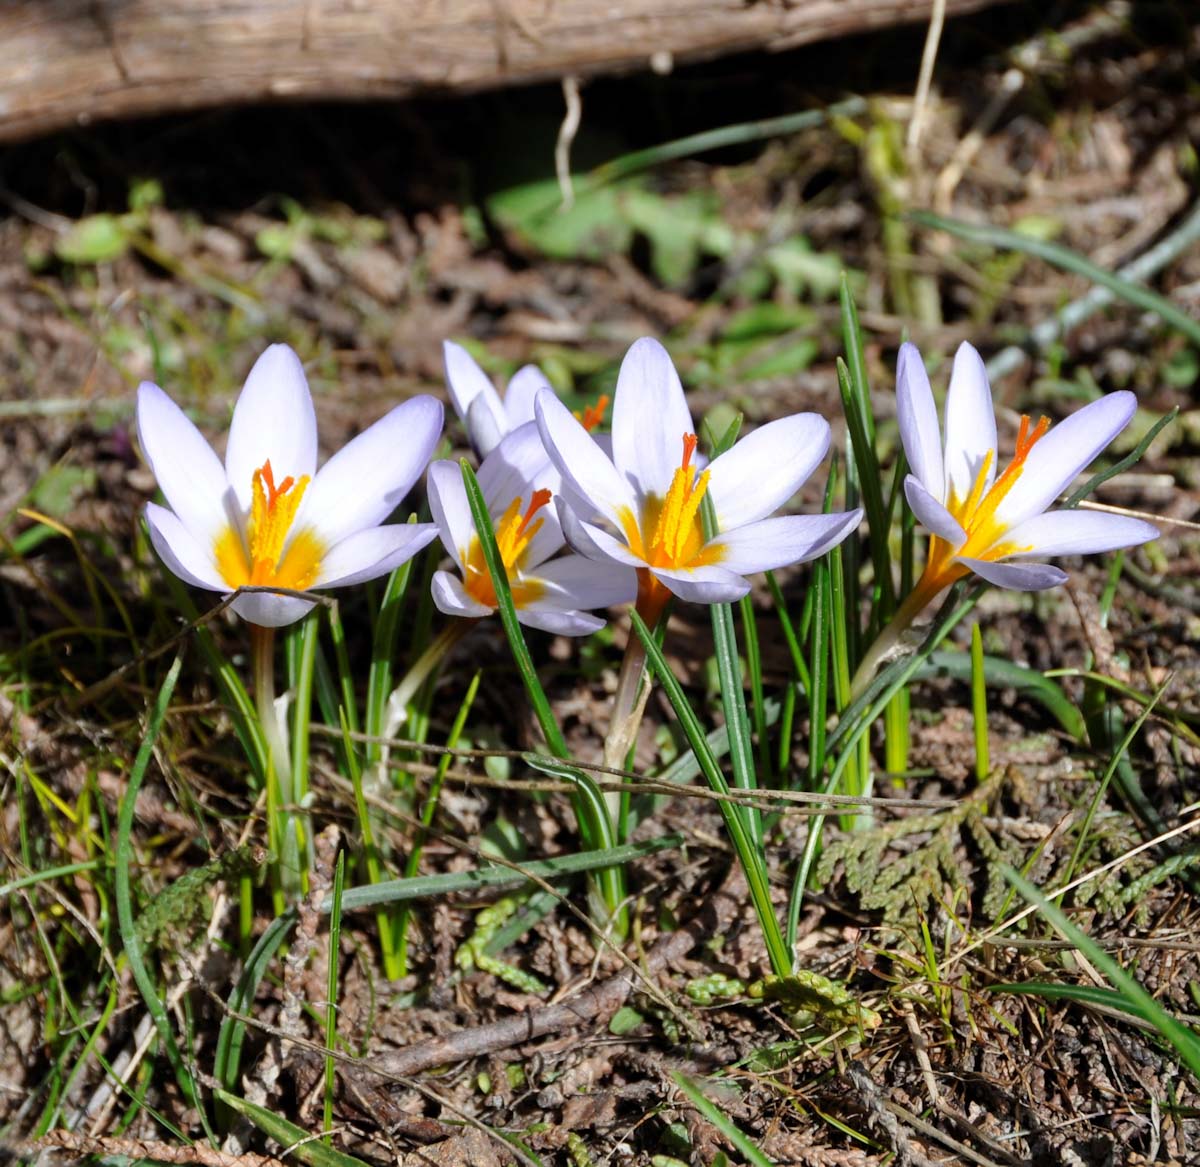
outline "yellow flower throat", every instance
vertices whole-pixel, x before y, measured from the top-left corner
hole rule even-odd
[[[544,517],[535,519],[536,513],[549,503],[553,493],[547,489],[538,489],[532,493],[528,507],[522,512],[522,497],[514,498],[495,526],[495,538],[510,586],[514,605],[519,609],[537,598],[545,591],[541,581],[521,578],[521,568],[533,539],[544,524]],[[485,607],[495,608],[498,602],[479,538],[473,533],[469,549],[462,556],[464,568],[464,588],[470,596]]]
[[[215,554],[221,576],[230,587],[255,586],[273,586],[304,591],[316,581],[325,548],[313,532],[307,529],[292,532],[293,523],[310,479],[306,474],[297,480],[289,475],[277,486],[269,458],[253,475],[251,511],[247,522],[245,540],[233,526],[228,526],[216,541]]]
[[[1006,527],[997,517],[997,510],[1022,475],[1028,456],[1036,444],[1049,430],[1051,421],[1043,415],[1034,427],[1029,416],[1022,415],[1013,459],[990,487],[986,487],[987,476],[995,460],[995,450],[988,451],[967,497],[961,500],[952,492],[946,508],[965,530],[968,539],[958,548],[935,536],[931,540],[929,557],[921,582],[937,591],[966,574],[969,569],[952,561],[955,556],[994,561],[1031,548],[1020,548],[1002,540]]]
[[[721,557],[719,548],[705,547],[700,510],[709,483],[709,470],[697,474],[692,462],[698,440],[696,434],[684,434],[681,464],[675,471],[666,495],[662,498],[649,493],[643,502],[640,523],[630,508],[620,508],[619,517],[630,550],[650,566],[676,570],[715,564]]]

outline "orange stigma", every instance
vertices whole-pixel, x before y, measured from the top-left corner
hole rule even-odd
[[[592,432],[603,423],[606,411],[611,398],[606,394],[602,394],[597,400],[595,404],[585,407],[581,413],[576,411],[575,415],[587,432]]]
[[[699,441],[695,434],[683,434],[682,439],[682,457],[665,496],[648,495],[643,502],[640,520],[627,508],[622,508],[620,515],[622,529],[631,551],[650,566],[675,570],[710,565],[719,561],[719,549],[706,549],[700,514],[700,508],[708,488],[709,470],[697,474],[692,461]]]
[[[317,577],[325,548],[314,533],[306,528],[293,532],[294,520],[310,480],[308,475],[297,480],[290,475],[277,485],[269,458],[253,473],[251,507],[244,538],[230,525],[216,539],[215,556],[222,577],[231,588],[246,586],[275,586],[298,590],[308,589]]]
[[[1022,415],[1012,460],[989,487],[985,483],[996,456],[994,449],[988,452],[965,499],[961,500],[952,492],[946,507],[967,533],[967,540],[957,549],[935,535],[931,540],[929,556],[919,589],[928,593],[930,597],[968,573],[968,568],[953,561],[958,557],[995,561],[1023,549],[1002,541],[1007,526],[997,519],[997,511],[1022,474],[1029,455],[1037,443],[1050,430],[1050,419],[1044,416],[1033,426],[1029,415]]]
[[[539,581],[521,578],[521,567],[532,541],[544,524],[544,518],[534,518],[550,501],[553,493],[543,487],[532,492],[528,506],[522,511],[520,497],[513,499],[495,526],[495,538],[510,585],[515,606],[519,608],[541,595],[544,587]],[[490,608],[497,607],[497,599],[478,536],[473,534],[469,549],[463,556],[465,590],[479,603]]]

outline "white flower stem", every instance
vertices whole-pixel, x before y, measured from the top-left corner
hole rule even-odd
[[[608,731],[604,744],[603,762],[609,769],[623,769],[637,737],[651,687],[646,671],[647,654],[641,638],[631,628],[620,672]],[[655,629],[663,616],[670,593],[647,572],[639,570],[639,589],[636,609],[649,628]],[[609,790],[605,796],[613,822],[620,828],[624,825],[627,794]]]
[[[892,619],[871,645],[861,660],[851,681],[850,700],[854,701],[867,689],[878,668],[894,650],[900,639],[918,615],[924,610],[940,589],[932,590],[924,576],[900,605]]]
[[[272,845],[278,848],[277,868],[280,887],[288,900],[302,892],[306,873],[301,869],[300,856],[304,851],[301,835],[306,831],[307,816],[297,813],[289,746],[276,697],[275,672],[275,628],[250,624],[255,701],[259,720],[267,746],[268,821],[271,825]]]

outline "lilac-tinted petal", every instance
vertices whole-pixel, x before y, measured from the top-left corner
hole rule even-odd
[[[987,374],[979,353],[969,343],[963,342],[955,356],[946,403],[944,468],[945,472],[945,491],[941,500],[948,504],[953,499],[964,500],[968,497],[989,452],[993,455],[985,481],[988,486],[995,477],[996,424]]]
[[[590,635],[604,626],[605,620],[599,617],[576,610],[550,608],[542,606],[539,600],[517,609],[517,618],[522,624],[558,635],[571,636],[579,636]]]
[[[535,403],[537,395],[542,389],[553,391],[549,381],[540,369],[532,365],[522,366],[514,375],[507,386],[504,398],[504,408],[510,430],[529,422],[535,420]]]
[[[1007,526],[1015,526],[1043,511],[1053,503],[1077,474],[1084,470],[1124,427],[1136,411],[1136,397],[1129,391],[1117,391],[1089,404],[1050,429],[1033,447],[1026,460],[1018,479],[997,509],[997,518]]]
[[[177,405],[156,385],[145,381],[138,389],[137,418],[139,441],[144,455],[168,504],[184,525],[199,539],[214,539],[228,522],[224,501],[228,485],[223,467],[209,444]]]
[[[561,491],[561,476],[550,460],[535,422],[529,422],[509,432],[484,460],[476,474],[486,502],[494,517],[499,517],[515,497],[527,501],[535,489],[549,489],[555,496]]]
[[[316,606],[314,601],[304,600],[294,597],[262,592],[244,592],[235,597],[230,606],[235,613],[248,622],[265,627],[282,627],[300,620]]]
[[[567,555],[544,565],[535,573],[537,579],[547,585],[547,594],[537,602],[557,607],[585,609],[602,608],[633,602],[637,596],[637,573],[629,566],[596,562],[581,555]]]
[[[231,590],[221,577],[211,550],[199,541],[173,512],[149,502],[146,507],[146,517],[153,545],[166,566],[177,576],[190,584],[207,590],[220,591]]]
[[[410,559],[437,538],[438,525],[432,524],[395,524],[372,528],[352,534],[331,548],[322,559],[319,575],[313,586],[319,588],[351,586],[389,573]]]
[[[945,477],[941,438],[936,406],[925,365],[915,345],[906,342],[900,348],[897,364],[897,413],[901,438],[910,469],[928,493],[940,502],[945,488]]]
[[[1028,555],[1045,556],[1095,553],[1139,545],[1157,537],[1160,532],[1152,524],[1130,516],[1087,510],[1069,510],[1037,514],[1003,535],[1003,543],[1030,550],[1013,552],[1005,558],[1022,558]]]
[[[688,601],[706,604],[732,602],[739,599],[750,591],[750,582],[723,567],[709,566],[685,570],[651,569],[654,576],[678,597]]]
[[[353,533],[382,523],[400,503],[423,472],[440,437],[442,425],[442,404],[430,396],[419,396],[402,403],[345,446],[324,465],[313,480],[301,504],[296,525],[311,525],[329,546]]]
[[[682,459],[684,435],[696,433],[678,375],[665,348],[653,338],[641,338],[632,345],[622,363],[614,396],[612,426],[613,460],[616,467],[641,495],[652,493],[664,496]]]
[[[442,543],[460,571],[463,569],[462,554],[469,548],[475,529],[459,464],[443,460],[430,464],[427,479],[427,492],[431,512],[439,531]]]
[[[718,530],[726,532],[770,515],[794,495],[828,451],[831,436],[829,424],[815,413],[802,413],[783,418],[755,430],[710,464],[708,489],[716,509]]]
[[[924,486],[915,475],[908,475],[904,483],[905,495],[914,514],[918,520],[926,529],[955,547],[961,546],[966,540],[967,536],[961,525]]]
[[[536,399],[537,423],[547,454],[575,495],[587,501],[597,514],[619,525],[621,509],[626,508],[636,513],[637,502],[633,490],[579,422],[551,391],[543,390]]]
[[[956,561],[965,565],[982,578],[997,586],[1020,591],[1033,591],[1044,590],[1061,585],[1067,581],[1068,575],[1055,566],[1045,564],[1013,563],[957,557]]]
[[[490,615],[493,610],[479,603],[466,592],[460,580],[446,571],[436,571],[431,582],[431,594],[437,609],[447,615],[471,618],[482,618]]]
[[[503,438],[506,431],[496,420],[496,416],[488,400],[481,396],[475,398],[467,410],[464,423],[469,443],[481,458],[485,458],[493,451]]]
[[[450,341],[443,341],[443,355],[448,392],[455,410],[460,419],[466,421],[471,406],[478,399],[482,398],[500,433],[506,432],[505,413],[500,397],[490,379],[464,347]]]
[[[575,551],[588,558],[600,561],[610,561],[636,568],[646,567],[645,562],[634,555],[626,544],[594,524],[583,521],[566,505],[559,507],[559,515],[567,542]]]
[[[226,450],[226,474],[243,512],[250,511],[253,474],[269,460],[275,482],[280,483],[288,477],[312,476],[317,468],[317,429],[314,407],[302,365],[296,353],[286,344],[275,344],[266,349],[252,367],[234,408]]]
[[[741,576],[807,561],[818,557],[840,542],[860,524],[864,512],[860,509],[851,512],[813,515],[794,515],[764,519],[717,537],[707,546],[720,552],[719,567]]]

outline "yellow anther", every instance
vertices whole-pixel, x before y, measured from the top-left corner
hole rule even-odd
[[[495,538],[509,582],[515,606],[519,608],[541,595],[544,589],[539,581],[520,578],[521,565],[535,536],[544,524],[544,518],[535,518],[536,513],[549,503],[553,493],[547,489],[538,489],[532,493],[528,507],[522,512],[522,497],[514,498],[496,524]],[[479,603],[490,608],[496,607],[497,599],[478,536],[473,534],[469,549],[463,557],[465,590]]]

